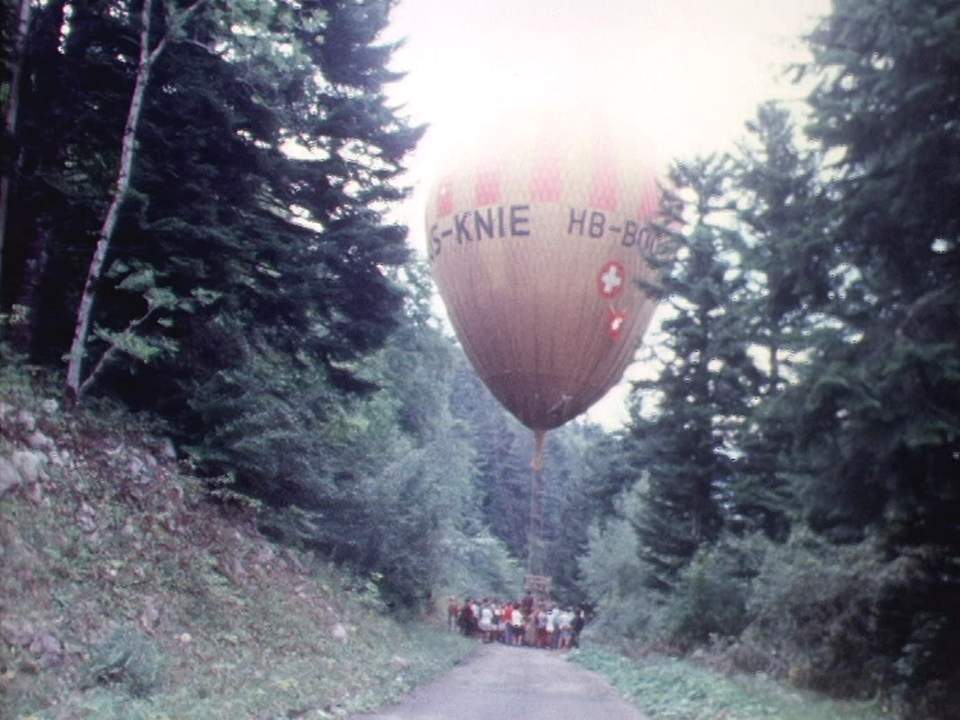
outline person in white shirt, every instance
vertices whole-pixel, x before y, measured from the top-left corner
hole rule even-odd
[[[493,623],[493,618],[494,614],[493,609],[490,603],[485,602],[480,609],[479,622],[479,628],[482,641],[486,643],[490,642],[492,637]]]

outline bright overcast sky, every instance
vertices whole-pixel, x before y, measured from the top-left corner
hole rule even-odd
[[[654,139],[663,157],[684,157],[726,149],[744,135],[744,124],[764,100],[798,98],[802,93],[781,77],[780,72],[789,62],[806,58],[799,37],[830,9],[830,0],[401,0],[393,12],[387,40],[406,39],[406,45],[395,54],[392,67],[408,76],[390,89],[390,96],[414,122],[430,124],[428,133],[408,163],[407,181],[415,192],[400,210],[399,220],[410,226],[410,241],[417,250],[423,247],[423,206],[426,189],[443,161],[444,148],[491,116],[513,106],[573,100],[579,105],[595,103],[636,120],[638,131]],[[590,416],[610,425],[610,418],[624,419],[622,388]]]

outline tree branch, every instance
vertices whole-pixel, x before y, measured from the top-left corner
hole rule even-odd
[[[101,356],[94,367],[88,374],[86,378],[79,387],[79,395],[83,395],[110,359],[116,354],[118,347],[114,342]],[[122,334],[128,334],[146,321],[158,308],[158,306],[150,306],[145,314],[130,321]]]

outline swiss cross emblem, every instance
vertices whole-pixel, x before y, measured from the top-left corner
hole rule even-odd
[[[627,313],[610,308],[608,319],[608,333],[613,340],[619,339],[625,323],[627,319]]]
[[[623,290],[626,283],[626,272],[622,264],[617,262],[608,262],[601,270],[598,276],[598,287],[600,292],[604,297],[611,298],[617,297]]]

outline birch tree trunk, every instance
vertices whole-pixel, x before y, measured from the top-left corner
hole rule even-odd
[[[23,70],[24,55],[26,50],[30,22],[32,14],[32,0],[20,0],[17,27],[13,52],[10,82],[10,94],[4,116],[5,145],[16,154],[8,171],[0,177],[0,281],[2,281],[3,256],[10,199],[16,180],[22,157],[18,149],[17,134],[17,127],[19,116],[19,103]],[[0,322],[0,335],[4,327]]]
[[[89,384],[82,381],[82,369],[98,287],[106,258],[121,211],[130,189],[132,169],[136,152],[136,136],[146,91],[154,64],[165,48],[170,37],[197,8],[207,1],[199,0],[171,20],[169,30],[152,51],[149,46],[153,0],[145,0],[141,13],[140,43],[138,69],[122,139],[120,163],[113,196],[99,234],[94,254],[90,264],[78,310],[74,336],[68,356],[67,379],[67,393],[73,402],[79,402],[83,389]]]

